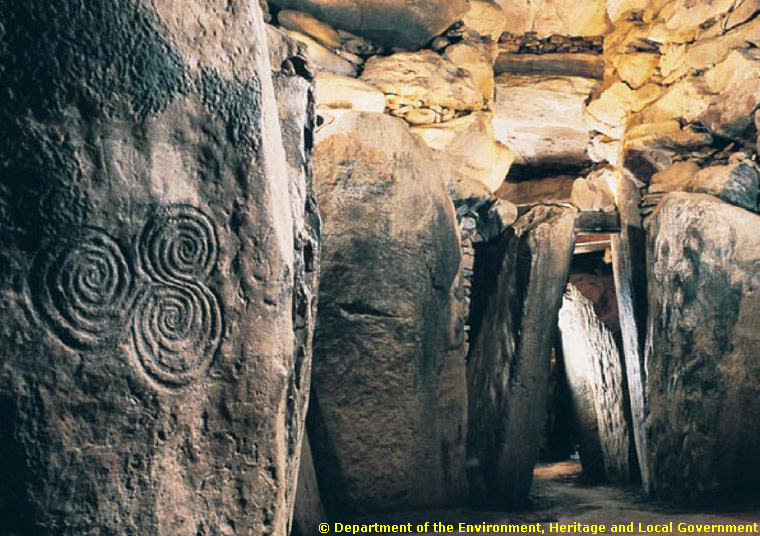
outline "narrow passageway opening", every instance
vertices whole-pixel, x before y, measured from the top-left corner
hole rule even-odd
[[[599,221],[597,216],[582,214],[578,221],[579,230],[567,284],[559,313],[554,346],[552,351],[546,421],[538,463],[534,471],[535,495],[547,481],[592,484],[629,484],[640,480],[633,433],[624,359],[621,327],[611,252],[614,224]],[[596,218],[596,224],[588,224]]]

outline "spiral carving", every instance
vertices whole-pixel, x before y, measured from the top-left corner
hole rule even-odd
[[[60,241],[48,250],[40,252],[35,259],[31,273],[32,299],[41,316],[61,340],[73,347],[83,349],[92,348],[114,340],[123,332],[124,314],[129,308],[133,290],[133,275],[125,256],[118,244],[102,230],[86,227],[78,231],[78,236]]]
[[[206,370],[220,343],[222,318],[217,298],[202,284],[175,285],[158,283],[147,288],[137,302],[132,322],[132,336],[137,355],[146,372],[158,382],[172,386],[180,386],[188,383]]]
[[[209,276],[216,263],[218,251],[218,240],[212,220],[197,208],[187,205],[171,205],[154,214],[147,222],[139,238],[139,250],[143,268],[148,275],[158,280],[168,283],[182,281],[203,281]]]

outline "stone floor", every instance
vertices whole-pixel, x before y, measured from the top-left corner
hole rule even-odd
[[[679,532],[677,524],[702,525],[711,524],[730,525],[760,523],[760,502],[696,510],[683,509],[647,500],[636,487],[624,488],[605,485],[591,485],[584,483],[579,462],[570,461],[538,466],[535,471],[531,497],[532,505],[529,510],[515,513],[497,512],[483,512],[465,509],[387,514],[352,520],[351,523],[366,524],[376,523],[399,524],[411,523],[412,528],[430,521],[428,533],[434,533],[433,523],[442,523],[456,527],[450,534],[475,533],[484,531],[457,532],[460,523],[473,525],[488,524],[539,524],[545,534],[556,534],[549,529],[552,522],[567,526],[576,522],[587,525],[606,525],[605,535],[610,533],[610,524],[625,525],[632,523],[634,530],[626,534],[646,534],[638,529],[640,522],[645,530],[648,525],[666,526],[672,522],[674,531],[661,528],[656,534],[699,534],[699,532]],[[567,530],[568,534],[581,532]]]

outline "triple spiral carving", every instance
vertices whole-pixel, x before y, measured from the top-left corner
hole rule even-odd
[[[129,336],[138,361],[145,372],[155,381],[166,386],[181,386],[189,383],[206,371],[219,346],[222,332],[222,315],[218,299],[205,283],[216,266],[219,245],[215,227],[210,217],[190,205],[171,205],[154,213],[146,222],[137,240],[135,256],[139,264],[139,272],[133,269],[119,244],[103,230],[86,227],[77,236],[45,250],[36,257],[30,276],[32,300],[40,316],[60,340],[71,347],[82,350],[104,348]]]

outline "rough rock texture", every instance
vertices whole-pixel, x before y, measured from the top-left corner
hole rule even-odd
[[[326,47],[335,48],[340,48],[342,45],[342,41],[338,33],[330,26],[310,15],[302,12],[291,10],[281,10],[277,15],[277,20],[279,25],[287,29],[297,31],[307,35]]]
[[[661,496],[672,498],[708,498],[721,492],[755,489],[760,472],[760,429],[755,425],[760,418],[760,362],[757,358],[760,335],[757,329],[760,310],[760,238],[757,232],[760,217],[707,195],[675,193],[665,197],[648,223],[647,251],[649,256],[649,318],[646,354],[649,409],[648,427],[651,469],[654,491]]]
[[[494,128],[497,139],[512,149],[516,155],[515,164],[535,166],[580,165],[588,161],[586,148],[589,142],[588,130],[583,119],[584,102],[596,84],[595,80],[585,78],[538,75],[519,75],[501,74],[496,79],[496,90]]]
[[[435,0],[420,0],[413,2],[406,0],[273,0],[273,4],[283,8],[289,8],[307,12],[337,28],[347,30],[384,46],[414,49],[441,33],[468,11],[469,6],[466,0],[448,0],[444,2]]]
[[[372,86],[357,79],[326,72],[320,72],[315,75],[315,88],[317,108],[340,109],[381,113],[384,112],[386,103],[384,94]]]
[[[527,498],[540,443],[548,395],[549,363],[561,300],[566,284],[575,240],[574,225],[576,211],[571,208],[538,206],[519,219],[484,256],[479,299],[482,317],[472,344],[467,369],[469,405],[468,458],[477,460],[477,468],[470,473],[470,483],[480,504],[516,505]]]
[[[425,126],[412,127],[411,131],[421,137],[428,146],[440,152],[442,158],[446,158],[454,180],[470,180],[484,185],[490,192],[494,192],[503,182],[514,159],[514,155],[509,148],[494,139],[492,124],[492,114],[488,112],[477,112],[448,122]]]
[[[479,34],[485,36],[490,36],[494,41],[498,41],[507,24],[507,19],[504,12],[499,4],[491,0],[470,0],[469,5],[469,9],[462,19],[465,25]]]
[[[599,0],[583,3],[576,2],[572,0],[546,0],[539,2],[532,0],[495,0],[502,8],[507,18],[509,31],[515,33],[535,32],[541,36],[548,36],[554,34],[559,34],[577,36],[591,36],[606,34],[609,28],[609,23],[607,18],[605,1]]]
[[[430,107],[436,105],[456,110],[479,110],[483,108],[483,96],[469,74],[430,49],[414,53],[399,53],[386,57],[376,56],[367,61],[360,79],[378,88],[386,94],[393,94],[408,99],[420,101],[423,106]]]
[[[456,324],[456,302],[452,293],[458,277],[461,258],[454,209],[447,194],[446,177],[430,149],[408,129],[402,120],[379,114],[346,112],[318,132],[315,160],[315,182],[324,222],[324,244],[311,405],[310,437],[327,512],[372,511],[443,506],[465,495],[464,466],[466,407],[463,331]]]
[[[304,122],[283,147],[261,13],[257,2],[128,2],[109,0],[47,2],[7,2],[0,11],[2,66],[0,113],[0,299],[0,533],[28,536],[286,534],[291,513],[309,377],[311,312],[316,252],[306,185],[291,152],[309,155]],[[308,101],[292,101],[280,108],[282,117],[308,113]],[[295,87],[309,81],[298,74]],[[203,29],[189,21],[203,19]]]
[[[307,434],[304,434],[300,458],[294,510],[292,523],[291,536],[312,536],[318,533],[320,523],[326,522],[326,514],[321,499],[310,445]]]
[[[445,50],[444,56],[456,66],[467,71],[474,84],[481,93],[486,103],[493,98],[494,86],[494,71],[493,66],[497,56],[497,48],[494,42],[489,40],[485,41],[468,37],[458,43],[448,46]]]
[[[617,343],[612,332],[597,315],[594,304],[571,283],[565,294],[559,316],[559,325],[562,339],[564,363],[578,426],[584,474],[594,478],[603,477],[612,482],[625,482],[631,478],[630,456],[631,440],[623,370],[623,364]]]
[[[347,59],[340,56],[334,52],[308,36],[299,32],[286,30],[282,30],[267,26],[267,32],[283,33],[291,38],[303,43],[306,47],[306,55],[309,61],[310,69],[320,72],[328,72],[350,77],[356,77],[358,73],[356,65]]]

